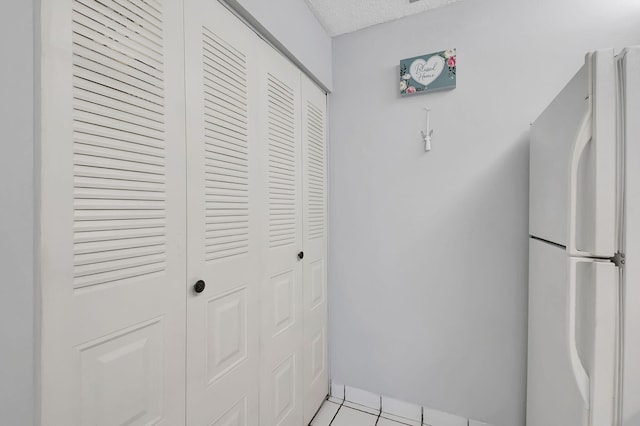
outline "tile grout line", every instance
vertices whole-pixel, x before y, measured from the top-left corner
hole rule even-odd
[[[366,410],[350,406],[346,407],[352,410],[371,415],[376,416],[376,421],[374,426],[378,426],[380,418],[386,419],[390,419],[387,417],[382,417],[383,411],[383,396],[379,395],[380,402],[379,403],[379,407],[377,415]],[[346,385],[343,385],[343,397],[340,401],[339,406],[335,413],[330,422],[327,426],[332,426],[339,413],[344,406],[346,402],[350,402],[350,404],[360,405],[346,400]],[[425,406],[420,406],[421,415],[419,420],[420,426],[432,426],[425,423],[424,414]],[[396,419],[391,420],[400,425],[407,426],[411,426],[410,424],[402,422]],[[467,419],[467,424],[464,426],[471,426],[470,419]],[[329,394],[325,401],[328,401],[331,396],[334,395]],[[364,408],[368,406],[363,406]]]
[[[395,419],[389,419],[389,417],[382,417],[383,411],[383,395],[379,395],[379,407],[377,415],[366,410],[350,406],[347,406],[348,409],[376,416],[376,421],[374,426],[378,426],[379,422],[381,418],[390,420],[401,425],[412,426]],[[350,402],[350,404],[361,405],[346,400],[346,385],[343,385],[343,397],[336,412],[330,422],[327,426],[332,426],[339,412],[344,406],[346,402]],[[420,426],[432,426],[430,424],[425,423],[425,407],[420,404]],[[465,426],[471,426],[471,419],[467,417]],[[325,400],[326,402],[333,395],[329,394]],[[362,406],[364,408],[372,409],[372,407]],[[413,422],[414,420],[407,419]]]
[[[332,425],[340,410],[343,406],[346,398],[346,385],[344,385],[343,388],[343,398],[341,403],[333,417],[327,426],[331,426]]]
[[[322,404],[318,409],[312,418],[307,426],[312,426],[313,422],[321,410],[325,403],[329,400],[330,396],[330,394],[328,394],[325,398]]]
[[[374,410],[370,408],[365,406],[361,406],[364,408],[357,408],[353,406],[346,406],[347,409],[374,416],[378,416],[379,415],[371,412],[372,411],[367,411],[366,408],[369,408],[370,410]],[[359,404],[348,401],[344,401],[346,402],[350,402],[350,404],[357,405]]]
[[[381,416],[382,412],[382,397],[380,394],[380,403],[379,407],[378,416],[377,415],[375,426],[377,426]]]

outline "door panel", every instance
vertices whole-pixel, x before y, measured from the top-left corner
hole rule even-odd
[[[258,231],[261,219],[257,207],[257,176],[256,125],[257,89],[256,78],[255,35],[217,1],[189,0],[185,4],[186,37],[187,139],[188,276],[187,293],[187,423],[191,425],[236,425],[257,424],[258,406]],[[192,285],[202,279],[206,286],[201,293],[193,292]]]
[[[260,424],[264,426],[298,426],[303,423],[302,358],[303,323],[302,290],[302,263],[296,255],[302,250],[302,193],[300,181],[301,163],[300,124],[300,73],[291,63],[265,43],[261,43],[260,54],[260,126],[262,146],[267,160],[263,172],[264,211],[268,213],[268,224],[263,235],[265,259],[261,296],[261,333]]]
[[[534,123],[531,127],[530,166],[530,234],[540,238],[567,246],[567,235],[569,165],[576,134],[581,120],[587,111],[589,91],[589,70],[586,64],[580,70]]]
[[[617,379],[618,311],[618,270],[612,262],[579,258],[568,258],[564,249],[532,239],[530,243],[529,318],[527,417],[527,426],[546,426],[614,424]]]
[[[530,245],[528,373],[527,390],[527,426],[586,426],[588,421],[588,408],[583,404],[570,361],[568,328],[567,324],[569,312],[568,286],[569,274],[566,250],[535,240],[531,240]]]
[[[321,90],[307,77],[302,75],[302,178],[304,193],[304,203],[303,207],[304,227],[303,289],[304,299],[304,360],[303,364],[304,386],[304,424],[309,423],[327,395],[329,383],[328,372],[327,341],[327,255],[327,221],[326,202],[327,198],[326,171],[326,94]]]
[[[612,50],[604,50],[587,55],[586,63],[568,84],[533,124],[531,128],[530,178],[530,235],[569,247],[570,254],[599,257],[612,257],[616,250],[616,161],[615,72]]]
[[[102,338],[79,347],[82,381],[81,385],[84,395],[81,425],[118,425],[127,424],[134,420],[142,424],[155,424],[162,419],[163,402],[162,391],[163,366],[162,323],[157,320]]]
[[[42,425],[111,424],[155,424],[178,425],[184,423],[184,342],[185,313],[184,274],[185,215],[184,204],[184,82],[182,6],[179,2],[128,0],[119,1],[69,0],[42,1],[42,175],[41,179],[42,375]]]
[[[591,336],[582,341],[592,343],[586,348],[589,354],[587,368],[590,380],[590,425],[604,425],[615,424],[618,416],[620,397],[619,393],[620,325],[620,271],[612,262],[604,261],[595,261],[586,265],[593,280],[578,280],[579,289],[588,294],[589,304],[582,302],[578,292],[578,301],[583,307],[583,313],[588,319],[583,322],[586,326],[582,333]],[[580,322],[577,328],[580,332]]]

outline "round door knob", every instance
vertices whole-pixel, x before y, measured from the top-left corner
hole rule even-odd
[[[195,284],[193,288],[194,288],[195,293],[201,293],[205,290],[206,284],[203,280],[198,280]]]
[[[302,251],[300,252],[299,252],[297,256],[298,258],[298,259],[302,260],[304,256],[304,252]]]

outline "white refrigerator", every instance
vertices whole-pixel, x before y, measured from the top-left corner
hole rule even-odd
[[[640,426],[640,48],[628,48],[616,55],[612,49],[587,53],[585,64],[532,125],[530,157],[530,245],[527,398],[527,426]]]

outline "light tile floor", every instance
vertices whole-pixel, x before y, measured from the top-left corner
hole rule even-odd
[[[322,406],[316,415],[311,421],[310,426],[421,426],[419,422],[390,415],[384,413],[380,413],[373,409],[348,402],[344,402],[330,398]]]

